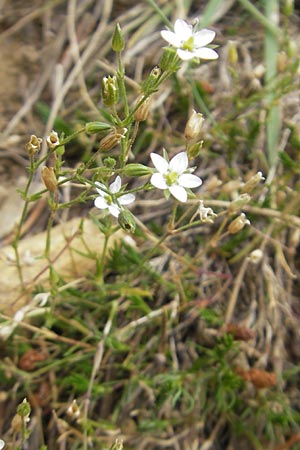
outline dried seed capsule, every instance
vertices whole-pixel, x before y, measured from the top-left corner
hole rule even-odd
[[[59,145],[60,143],[58,135],[58,133],[54,131],[52,131],[48,137],[46,139],[47,144],[49,149],[52,149]]]
[[[145,121],[147,119],[151,103],[151,97],[147,97],[143,102],[138,108],[134,114],[134,119],[139,122]],[[144,96],[143,94],[139,96],[136,102],[137,104],[141,102],[142,99],[143,101]]]
[[[42,179],[47,189],[51,192],[55,192],[57,188],[57,180],[53,167],[49,167],[45,166],[42,169],[41,176],[42,174]]]
[[[231,222],[228,227],[228,232],[231,234],[235,234],[242,230],[243,229],[245,225],[250,225],[250,221],[247,219],[245,214],[243,213],[242,213]]]
[[[100,141],[99,149],[102,151],[107,151],[111,149],[117,145],[125,136],[127,132],[127,128],[118,129],[118,130],[114,128],[111,132]]]
[[[25,147],[27,152],[30,154],[28,155],[33,155],[39,151],[40,150],[40,146],[42,142],[42,140],[41,138],[37,138],[35,135],[31,135],[30,141],[27,143]]]
[[[203,124],[204,120],[203,116],[201,113],[197,113],[194,109],[193,111],[187,122],[184,133],[185,137],[188,142],[195,142],[200,138]]]

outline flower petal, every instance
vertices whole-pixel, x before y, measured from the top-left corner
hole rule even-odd
[[[214,31],[207,29],[203,29],[195,33],[194,34],[194,47],[197,48],[203,47],[212,42],[214,38],[216,33]]]
[[[179,201],[184,203],[185,202],[187,201],[187,194],[186,190],[182,187],[177,185],[174,185],[169,187],[169,190],[174,197]]]
[[[177,54],[181,60],[182,59],[183,61],[187,61],[195,57],[196,55],[194,53],[187,50],[183,50],[178,48],[177,50]]]
[[[95,184],[100,188],[96,188],[96,189],[100,196],[101,194],[102,198],[105,194],[106,189],[107,191],[107,187],[103,184],[99,182],[95,182]]]
[[[180,37],[171,31],[167,30],[162,30],[161,33],[162,38],[165,40],[170,44],[177,48],[181,46],[182,43]]]
[[[202,180],[198,176],[185,173],[187,174],[184,174],[180,175],[178,181],[179,185],[185,188],[193,188],[198,187],[202,184]]]
[[[201,59],[212,60],[214,60],[218,58],[219,56],[217,52],[210,48],[201,48],[194,51],[194,56],[196,56]],[[179,51],[178,49],[177,52]]]
[[[193,27],[183,20],[181,19],[177,19],[174,25],[174,29],[175,33],[182,42],[184,42],[190,38],[193,34]]]
[[[125,194],[119,197],[118,200],[121,205],[127,205],[135,201],[135,195],[130,193],[127,194]]]
[[[120,213],[120,209],[119,206],[113,203],[112,204],[108,206],[108,211],[109,209],[110,214],[117,218],[118,217]]]
[[[103,209],[107,209],[108,207],[107,201],[102,197],[100,196],[101,197],[97,197],[94,201],[94,205],[96,208]]]
[[[169,164],[169,169],[171,172],[175,172],[179,174],[183,173],[187,168],[188,166],[188,157],[186,152],[181,152],[172,158],[172,159]]]
[[[168,187],[161,173],[156,173],[151,176],[150,183],[154,186],[159,189],[167,189]]]
[[[150,156],[153,163],[156,169],[162,174],[166,173],[167,172],[169,167],[169,163],[162,157],[159,155],[155,153],[151,153]]]
[[[110,192],[114,194],[120,191],[121,187],[121,180],[120,176],[117,176],[115,180],[112,184],[110,184],[109,188]]]

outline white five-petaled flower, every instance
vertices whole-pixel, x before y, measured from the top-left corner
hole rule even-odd
[[[169,162],[161,156],[155,153],[151,153],[151,158],[157,172],[152,175],[150,181],[152,185],[159,189],[168,190],[179,202],[186,202],[187,198],[187,193],[186,188],[194,188],[198,187],[202,184],[202,180],[197,176],[192,174],[194,169],[188,168],[188,157],[186,152],[181,152],[173,157],[171,161]]]
[[[217,52],[210,48],[206,47],[206,45],[211,43],[215,36],[215,32],[205,28],[199,31],[194,31],[192,25],[190,25],[182,19],[177,19],[174,26],[174,32],[167,30],[160,31],[162,38],[177,49],[177,55],[183,60],[189,60],[195,57],[208,60],[213,60],[218,58]]]
[[[120,176],[117,176],[114,182],[108,188],[103,184],[99,182],[96,182],[97,187],[96,189],[99,195],[94,201],[94,205],[98,208],[103,210],[108,209],[110,214],[117,218],[122,210],[122,205],[127,205],[131,203],[135,200],[135,196],[130,193],[121,195],[117,197],[117,202],[113,196],[120,191],[121,187],[121,180]]]

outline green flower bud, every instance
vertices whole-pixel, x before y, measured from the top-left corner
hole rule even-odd
[[[124,172],[126,176],[139,176],[152,175],[153,172],[152,169],[142,164],[134,163],[130,164],[127,164],[124,168]]]
[[[94,134],[95,133],[100,133],[111,129],[112,128],[111,125],[108,124],[103,122],[95,121],[96,122],[92,122],[86,123],[85,128],[86,133]]]
[[[116,164],[116,160],[114,158],[108,157],[106,158],[105,158],[103,162],[104,162],[104,166],[107,168],[112,169],[114,168]]]
[[[109,77],[104,77],[102,80],[102,99],[105,106],[111,106],[117,103],[119,99],[119,90],[117,81],[116,76],[110,77],[112,76],[107,76]]]
[[[200,141],[187,147],[188,160],[189,159],[194,159],[199,156],[200,153],[202,149],[203,145],[203,140]]]
[[[165,47],[163,50],[163,54],[160,60],[159,65],[163,71],[175,72],[179,69],[178,58],[175,49],[171,47]]]
[[[121,211],[118,217],[118,222],[122,229],[131,233],[134,233],[136,226],[136,222],[134,216],[129,210],[125,209]]]
[[[30,414],[31,410],[31,407],[29,403],[26,398],[25,398],[22,403],[18,405],[17,410],[17,414],[22,417],[24,418],[28,418]]]
[[[117,22],[112,39],[112,47],[113,51],[117,52],[121,52],[124,48],[125,47],[124,40],[120,25]]]

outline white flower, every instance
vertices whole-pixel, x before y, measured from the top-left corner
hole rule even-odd
[[[118,217],[122,209],[122,205],[127,205],[131,203],[135,200],[135,196],[131,193],[118,196],[117,201],[115,200],[114,195],[120,191],[121,187],[121,179],[118,175],[116,179],[108,188],[106,186],[99,182],[94,183],[98,186],[97,191],[99,195],[94,201],[95,208],[104,209],[108,209],[109,213],[115,217]]]
[[[192,26],[183,20],[179,19],[175,21],[174,32],[167,30],[160,31],[162,38],[172,45],[177,48],[177,55],[183,60],[189,60],[195,57],[202,59],[212,60],[218,58],[218,54],[212,49],[205,46],[212,42],[215,36],[215,32],[208,29],[203,29],[199,31],[194,31]]]
[[[5,444],[5,443],[1,438],[0,440],[0,450],[4,448]]]
[[[155,167],[158,172],[153,174],[150,181],[152,185],[159,189],[168,190],[175,198],[181,202],[186,202],[187,198],[187,193],[186,188],[194,188],[199,186],[202,184],[202,180],[198,176],[190,174],[194,169],[188,168],[188,157],[186,152],[181,152],[172,158],[172,159],[169,163],[166,159],[155,153],[151,153],[151,158]]]

